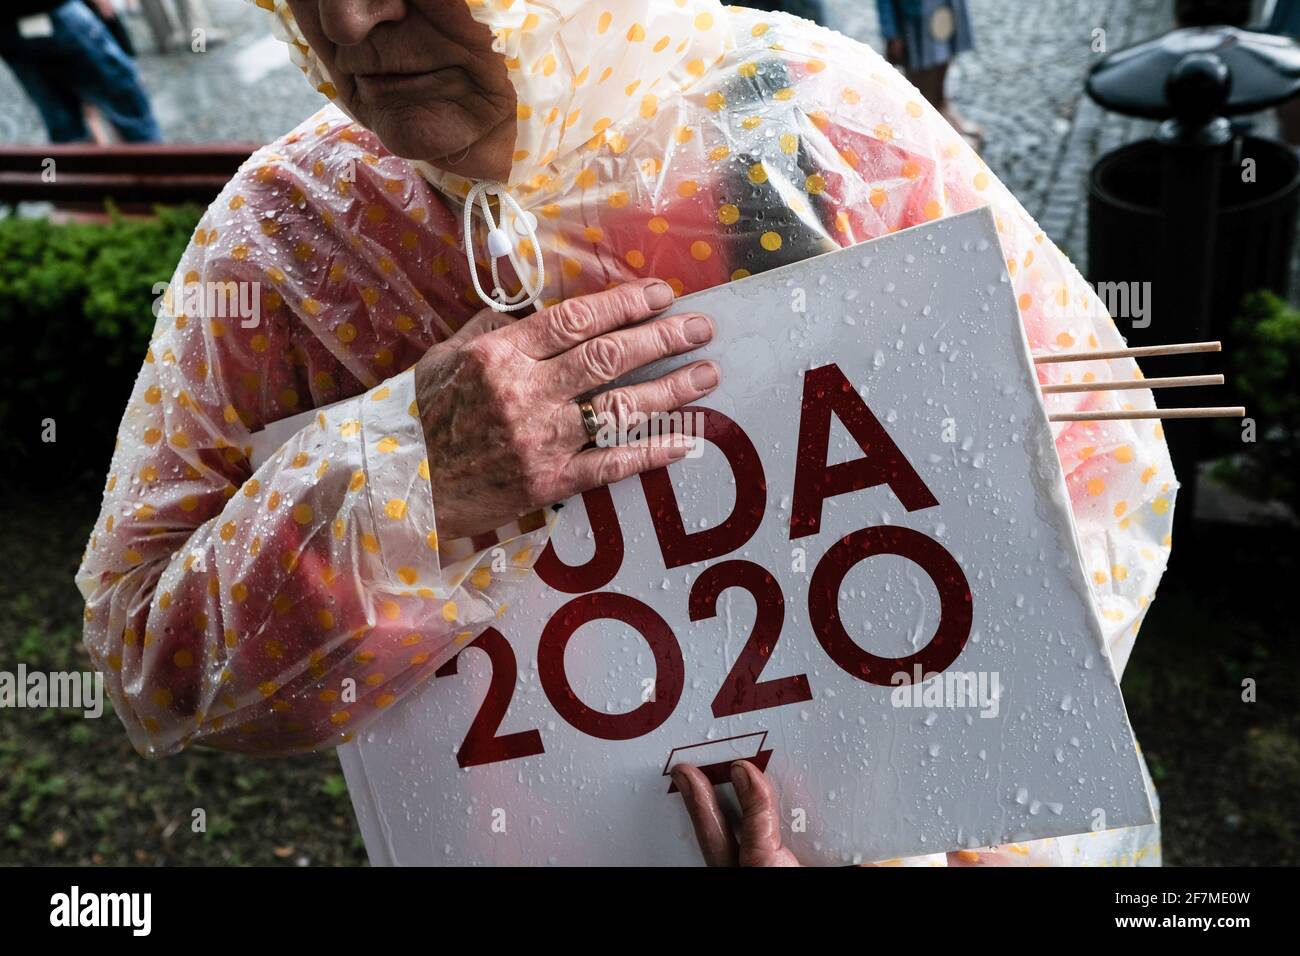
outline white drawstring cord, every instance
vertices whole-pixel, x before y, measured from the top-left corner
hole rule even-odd
[[[464,208],[464,243],[468,267],[475,290],[481,300],[490,308],[499,312],[513,311],[531,305],[541,294],[544,284],[544,265],[541,249],[531,218],[502,184],[488,181],[480,181],[473,184],[466,197]],[[535,284],[530,285],[520,262],[515,255],[514,243],[509,234],[495,222],[488,200],[488,195],[496,195],[513,212],[517,230],[521,225],[531,244],[536,264]],[[477,200],[488,228],[487,243],[493,285],[492,296],[487,295],[480,284],[473,249],[472,209]],[[503,256],[509,259],[521,283],[521,290],[513,296],[505,293],[499,276],[497,260]]]

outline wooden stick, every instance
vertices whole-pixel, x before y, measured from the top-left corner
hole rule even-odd
[[[1040,387],[1043,394],[1077,393],[1082,392],[1150,389],[1180,387],[1220,385],[1224,383],[1224,377],[1221,373],[1211,375],[1179,376],[1145,379],[1045,385]]]
[[[1072,353],[1039,353],[1032,355],[1035,364],[1102,360],[1120,358],[1136,358],[1140,357],[1221,351],[1221,343],[1217,341],[1205,342],[1185,343]]]
[[[1245,418],[1245,407],[1203,407],[1201,408],[1172,408],[1141,410],[1130,410],[1058,413],[1049,415],[1049,422],[1068,422],[1192,418]]]

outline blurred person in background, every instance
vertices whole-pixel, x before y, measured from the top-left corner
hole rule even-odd
[[[212,26],[212,17],[204,0],[173,0],[177,20],[181,33],[181,44],[187,46],[193,43],[195,30],[202,30],[206,44],[212,46],[224,42],[227,37],[226,33]]]
[[[122,16],[112,0],[84,0],[105,25],[125,54],[134,59],[136,55],[136,48]]]
[[[886,48],[886,60],[903,69],[908,78],[953,127],[977,150],[983,146],[983,132],[978,126],[963,119],[947,99],[946,81],[949,64],[959,54],[973,49],[973,34],[965,0],[877,0],[878,17]]]
[[[113,0],[83,0],[103,23],[126,56],[133,60],[137,57],[136,49],[124,19]],[[83,111],[93,142],[99,145],[112,143],[112,136],[102,115],[93,105],[84,104]]]
[[[228,38],[226,32],[212,27],[212,19],[204,0],[138,0],[160,53],[192,51],[197,31],[201,31],[204,47],[217,46]]]
[[[142,13],[152,35],[157,52],[164,53],[171,51],[176,34],[173,15],[166,0],[135,0],[136,6]]]
[[[52,143],[91,142],[92,138],[84,107],[93,106],[110,122],[124,141],[132,143],[158,141],[162,135],[135,67],[99,16],[80,0],[12,0],[0,15],[0,54],[41,114]],[[106,0],[101,5],[112,9]]]

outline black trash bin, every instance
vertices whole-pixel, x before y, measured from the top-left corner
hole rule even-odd
[[[1285,144],[1254,136],[1238,140],[1220,171],[1218,212],[1215,224],[1215,263],[1208,332],[1211,338],[1230,342],[1230,327],[1246,294],[1265,288],[1285,297],[1289,290],[1291,255],[1296,237],[1296,218],[1300,210],[1300,157]],[[1088,279],[1092,283],[1145,281],[1156,282],[1160,276],[1162,211],[1159,183],[1163,161],[1162,146],[1154,140],[1141,140],[1108,153],[1094,165],[1089,181]],[[1162,322],[1142,327],[1120,323],[1131,345],[1159,344],[1179,335]],[[1253,160],[1254,182],[1242,181],[1246,160]]]
[[[1300,200],[1300,163],[1295,152],[1280,142],[1247,135],[1228,118],[1277,106],[1300,93],[1300,44],[1288,39],[1221,26],[1182,28],[1103,57],[1090,72],[1086,91],[1099,105],[1122,114],[1161,121],[1155,136],[1104,155],[1092,169],[1089,194],[1088,279],[1094,283],[1116,283],[1132,292],[1132,283],[1151,283],[1142,317],[1114,315],[1121,332],[1133,346],[1217,339],[1232,351],[1232,326],[1245,294],[1265,288],[1286,296]],[[1178,531],[1189,531],[1195,510],[1197,463],[1224,450],[1205,425],[1192,419],[1166,431],[1176,470],[1183,487],[1176,517]],[[1212,389],[1180,389],[1179,403],[1192,407],[1222,404]],[[1199,355],[1182,362],[1179,373],[1222,371]]]

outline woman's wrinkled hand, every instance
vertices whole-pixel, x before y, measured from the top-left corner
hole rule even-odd
[[[706,864],[715,867],[742,866],[801,866],[791,851],[783,846],[776,793],[768,777],[750,762],[741,760],[733,763],[730,769],[731,781],[741,804],[741,818],[734,830],[720,807],[713,785],[698,768],[685,763],[673,768],[671,776],[683,798]]]
[[[692,444],[682,436],[669,433],[635,445],[586,448],[590,441],[576,400],[653,361],[693,350],[713,339],[713,323],[705,316],[689,313],[645,320],[667,308],[674,301],[671,288],[660,280],[645,280],[565,301],[515,321],[485,309],[455,335],[429,350],[415,366],[416,397],[425,438],[439,536],[446,540],[482,533],[589,489],[666,465],[688,454]],[[600,420],[618,427],[632,412],[667,413],[711,393],[720,381],[716,363],[702,360],[641,384],[608,390],[590,400]]]

